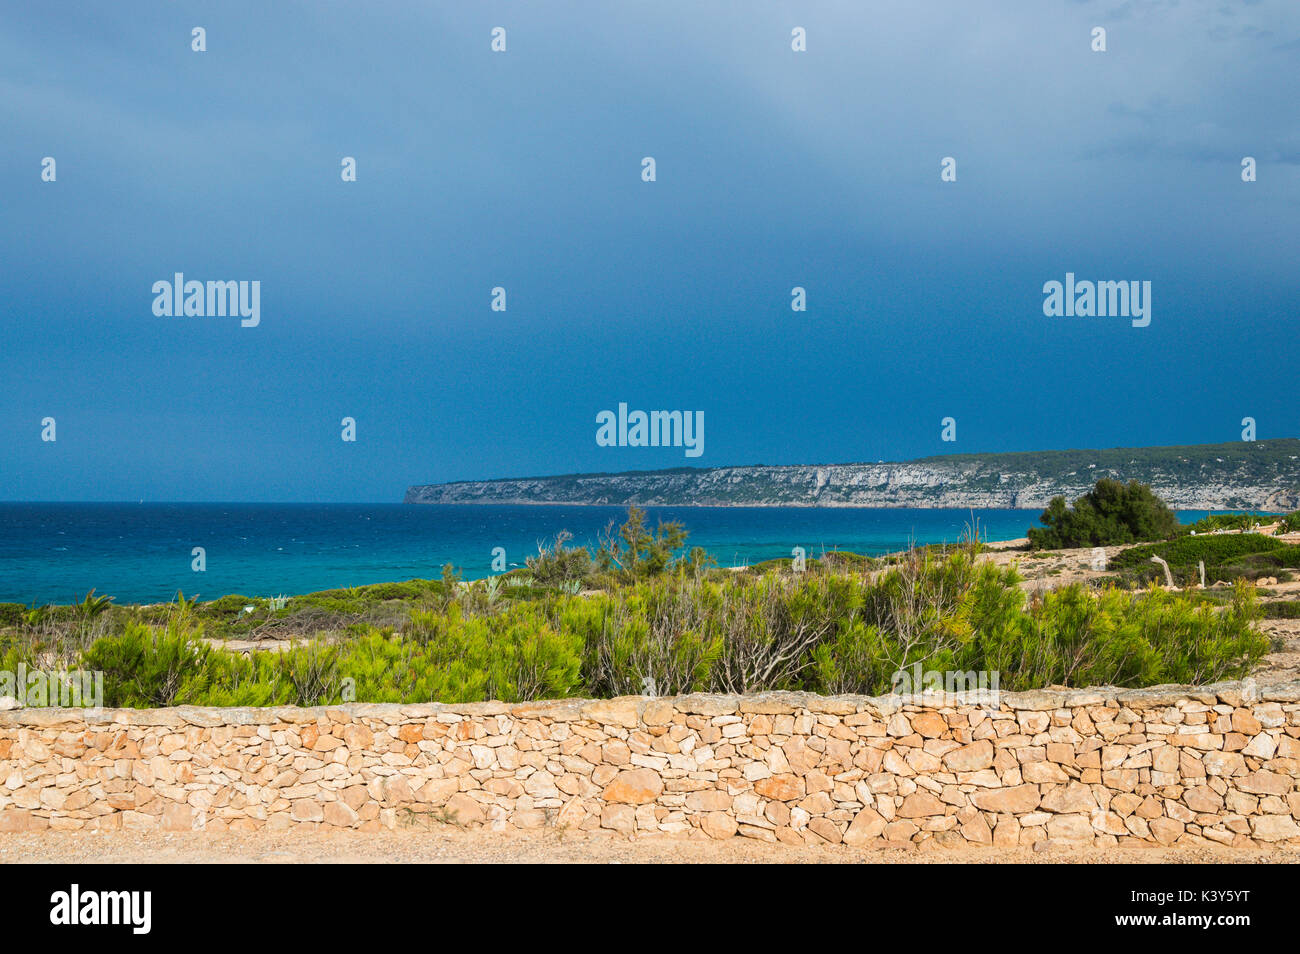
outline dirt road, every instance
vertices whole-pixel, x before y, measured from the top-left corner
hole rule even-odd
[[[788,847],[735,838],[724,842],[661,836],[637,839],[577,833],[495,833],[440,826],[433,829],[375,833],[306,831],[242,833],[49,832],[0,835],[0,863],[76,863],[171,864],[250,863],[273,864],[312,863],[707,863],[775,864],[840,863],[895,864],[928,863],[1161,863],[1300,863],[1300,848],[1245,850],[1215,847],[1117,849],[1054,845],[1045,850],[976,848],[855,850],[847,848]]]

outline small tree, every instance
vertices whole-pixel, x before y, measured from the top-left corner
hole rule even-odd
[[[598,561],[603,569],[613,570],[628,579],[655,575],[662,572],[672,561],[674,552],[685,544],[688,533],[679,521],[659,522],[653,532],[646,527],[646,511],[634,505],[629,507],[627,519],[616,533],[612,519],[600,537]]]
[[[1126,485],[1118,481],[1105,478],[1099,480],[1091,491],[1076,500],[1072,510],[1067,506],[1063,496],[1054,497],[1040,517],[1043,527],[1030,528],[1027,533],[1031,546],[1037,549],[1077,548],[1169,539],[1177,533],[1179,525],[1176,515],[1147,485],[1132,481]]]

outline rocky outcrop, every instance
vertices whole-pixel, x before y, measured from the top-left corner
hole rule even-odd
[[[1200,688],[1098,689],[959,696],[824,697],[792,693],[454,705],[350,705],[326,708],[111,710],[25,709],[0,713],[0,832],[47,829],[244,830],[289,828],[383,830],[419,823],[492,829],[556,829],[860,847],[911,843],[933,847],[968,845],[1300,845],[1300,683],[1258,688],[1248,681]]]
[[[954,455],[900,463],[727,467],[456,482],[409,487],[406,503],[473,504],[542,504],[702,506],[805,506],[1041,509],[1057,494],[1074,501],[1103,477],[1147,483],[1174,509],[1247,509],[1285,512],[1300,508],[1300,440],[1290,439],[1185,447],[1042,452],[1035,454]]]

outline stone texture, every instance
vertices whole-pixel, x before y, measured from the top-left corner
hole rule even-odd
[[[602,793],[602,798],[608,802],[633,804],[637,805],[653,803],[664,789],[663,780],[659,774],[649,768],[621,771]]]
[[[972,772],[991,767],[994,759],[994,749],[992,743],[988,740],[981,740],[960,747],[944,755],[942,760],[945,767],[952,772]]]
[[[16,709],[0,711],[0,833],[87,828],[178,831],[310,827],[374,831],[413,823],[501,829],[577,828],[637,837],[652,834],[819,845],[1024,846],[1300,843],[1300,685],[1249,687],[1227,683],[1201,689],[1048,690],[955,702],[939,697],[820,697],[799,693],[456,705],[350,705],[326,708],[115,710]]]

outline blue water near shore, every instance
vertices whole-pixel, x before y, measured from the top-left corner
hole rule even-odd
[[[290,595],[341,587],[440,575],[440,568],[450,561],[469,579],[491,575],[492,548],[505,547],[508,566],[517,566],[561,529],[573,533],[575,543],[593,546],[610,519],[622,520],[626,510],[617,507],[255,504],[56,504],[0,503],[0,602],[45,603],[78,601],[91,587],[121,603],[170,601],[178,591],[207,600],[235,592],[249,596]],[[683,521],[690,534],[687,546],[704,546],[723,567],[788,556],[794,546],[804,546],[809,556],[836,549],[875,555],[916,544],[958,542],[973,512],[966,510],[811,508],[648,508],[650,525],[659,519]],[[1021,537],[1037,520],[1039,510],[975,510],[982,537],[993,540]],[[194,547],[206,550],[206,572],[191,570]],[[1201,513],[1180,515],[1185,521],[1205,515]]]

